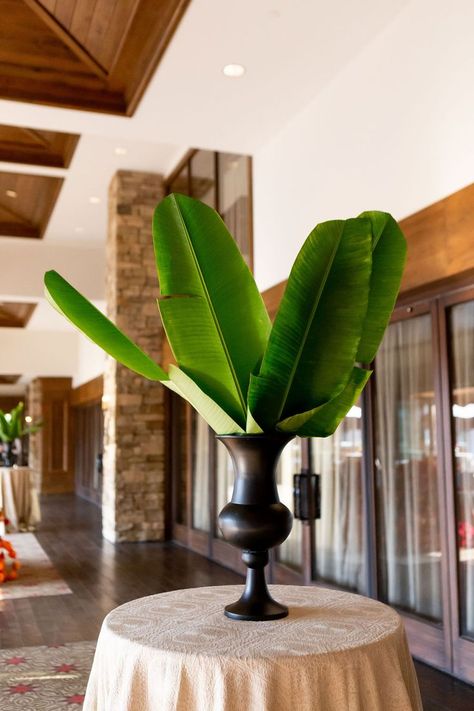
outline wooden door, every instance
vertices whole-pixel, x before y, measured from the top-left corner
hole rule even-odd
[[[102,483],[103,424],[103,414],[100,402],[74,407],[74,430],[75,436],[74,440],[75,462],[75,490],[77,495],[100,506],[101,501]]]

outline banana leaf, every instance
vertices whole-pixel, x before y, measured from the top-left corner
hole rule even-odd
[[[362,212],[358,217],[370,220],[372,227],[372,270],[371,274],[368,306],[356,359],[360,363],[370,363],[374,358],[393,310],[401,282],[406,256],[406,240],[398,224],[390,214],[376,211]]]
[[[372,372],[354,366],[348,382],[343,390],[331,400],[311,410],[289,417],[278,423],[277,429],[285,432],[292,433],[301,437],[326,437],[334,433],[338,426],[350,409],[357,401]]]
[[[246,420],[246,399],[250,373],[259,367],[271,327],[270,320],[255,282],[233,239],[219,215],[205,204],[182,195],[169,195],[156,208],[153,225],[154,245],[161,295],[159,307],[167,337],[179,367],[244,430]]]
[[[175,392],[188,401],[214,431],[218,434],[243,434],[243,429],[227,415],[225,411],[203,392],[189,376],[179,368],[171,364],[169,370],[170,380],[163,382],[167,387]]]
[[[345,386],[351,374],[367,309],[371,268],[371,223],[368,219],[356,218],[343,221],[331,221],[320,224],[312,231],[299,253],[292,269],[270,336],[259,373],[251,377],[249,393],[249,406],[253,417],[263,430],[273,429],[280,420],[313,409],[335,397]]]
[[[5,416],[5,413],[2,411],[0,411],[0,439],[4,442],[8,442],[12,441],[11,437],[11,433],[8,421]]]
[[[74,325],[95,343],[119,362],[136,372],[151,380],[159,381],[167,380],[168,376],[162,368],[157,364],[135,344],[94,306],[62,277],[56,271],[48,271],[44,278],[46,297],[51,304]]]

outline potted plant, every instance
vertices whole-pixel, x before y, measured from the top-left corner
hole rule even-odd
[[[4,445],[4,449],[2,452],[2,457],[4,466],[11,467],[16,463],[16,455],[13,450],[14,441],[26,435],[34,433],[41,427],[40,421],[28,427],[24,427],[24,419],[23,417],[24,403],[20,401],[8,414],[0,410],[0,439]]]
[[[373,360],[391,314],[399,288],[406,252],[405,238],[394,219],[385,212],[366,212],[353,219],[323,222],[312,230],[295,260],[273,327],[254,279],[220,216],[205,204],[182,195],[172,193],[157,206],[153,222],[153,238],[161,295],[157,304],[177,365],[171,365],[168,374],[55,271],[45,273],[46,296],[61,313],[119,362],[152,380],[157,380],[187,400],[209,424],[231,453],[236,475],[232,501],[220,512],[219,523],[226,540],[243,549],[243,559],[248,567],[246,587],[241,599],[226,608],[227,616],[239,619],[277,619],[289,611],[270,597],[263,574],[270,548],[283,542],[291,530],[292,518],[288,509],[279,502],[274,475],[276,463],[284,446],[296,435],[322,437],[332,434],[359,396],[371,373],[366,366]]]

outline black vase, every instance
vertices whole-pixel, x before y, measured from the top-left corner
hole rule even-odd
[[[13,442],[3,442],[2,457],[4,467],[13,467],[16,462],[17,458],[13,451]]]
[[[242,558],[248,569],[245,588],[240,600],[225,607],[225,615],[231,619],[259,621],[280,619],[288,615],[288,608],[272,599],[266,584],[264,569],[269,559],[268,550],[284,541],[290,533],[293,519],[289,509],[279,501],[275,476],[276,467],[280,454],[293,435],[275,434],[256,435],[222,435],[217,437],[228,449],[234,465],[235,479],[231,502],[224,507],[219,516],[219,525],[225,539],[233,545],[243,549]]]

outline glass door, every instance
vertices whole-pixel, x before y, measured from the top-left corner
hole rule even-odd
[[[436,311],[427,304],[418,304],[397,311],[387,330],[375,362],[375,411],[376,433],[375,468],[375,493],[378,587],[378,598],[403,612],[412,652],[441,668],[450,667],[450,649],[446,639],[446,620],[449,616],[448,600],[442,583],[447,571],[446,547],[441,533],[444,529],[443,460],[438,444],[440,437],[439,417],[441,398],[437,374],[437,334]]]
[[[443,380],[443,393],[446,403],[444,424],[445,436],[446,500],[451,524],[448,529],[450,556],[449,582],[451,587],[451,630],[453,650],[453,672],[470,682],[474,683],[474,289],[444,299],[440,305],[441,332],[445,336],[442,340],[445,345],[443,356],[446,366],[444,370],[446,376]]]
[[[363,502],[364,484],[363,480],[362,421],[362,407],[360,401],[350,411],[334,434],[324,439],[316,438],[310,440],[310,457],[312,471],[320,475],[321,516],[316,520],[314,529],[313,566],[314,577],[317,582],[355,592],[367,593],[367,572],[365,562],[364,506]]]

